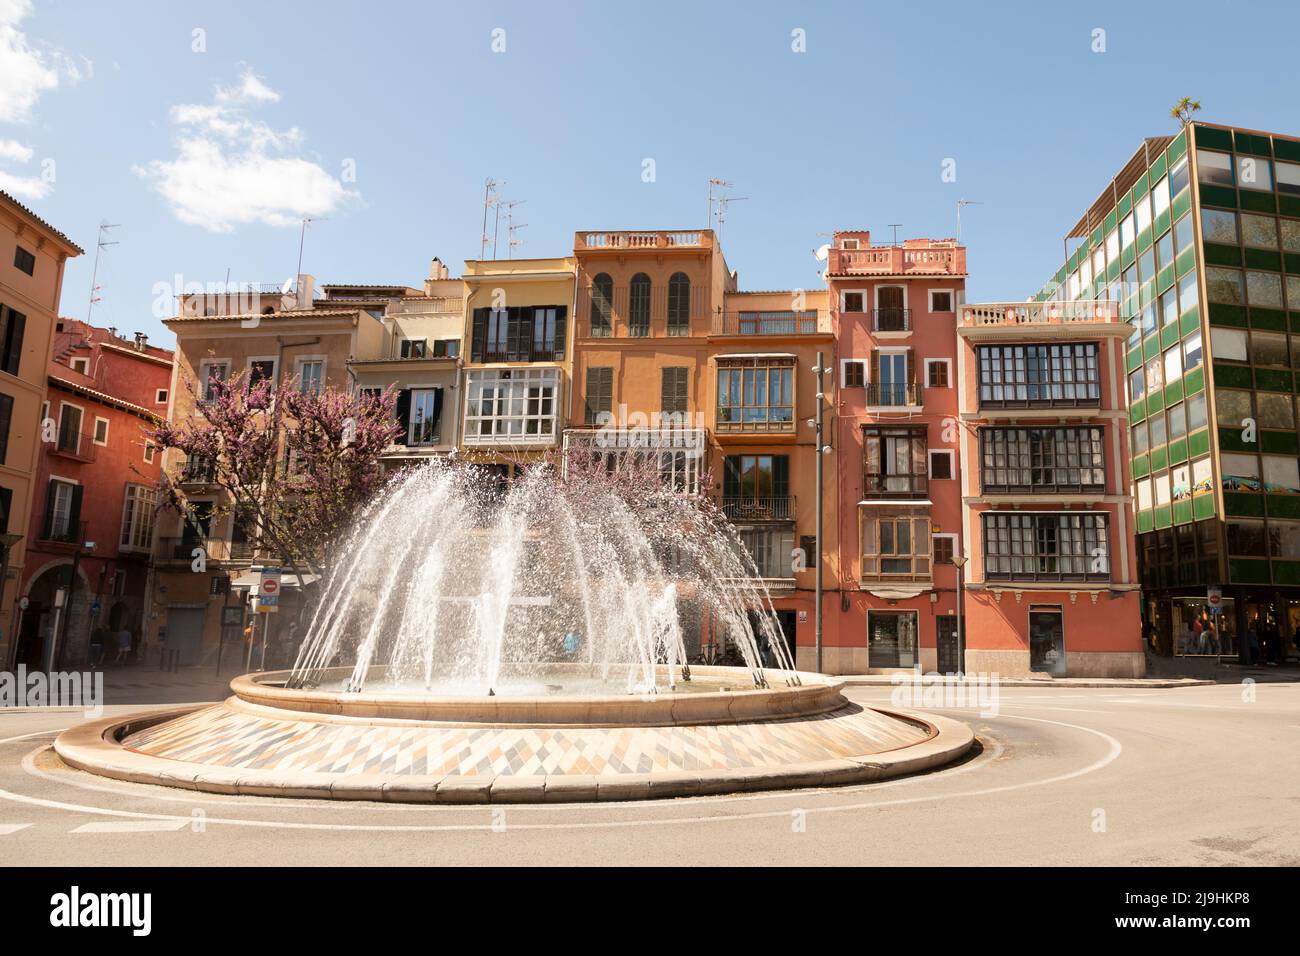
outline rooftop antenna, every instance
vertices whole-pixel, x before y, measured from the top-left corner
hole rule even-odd
[[[101,220],[99,227],[95,259],[92,274],[92,283],[89,298],[86,322],[90,325],[94,305],[102,299],[97,294],[100,290],[97,280],[98,269],[101,253],[106,247],[119,244],[117,241],[107,241],[106,237],[109,229],[118,228],[120,224],[111,224]]]
[[[516,200],[503,203],[507,209],[508,258],[513,258],[513,251],[515,247],[524,244],[526,240],[516,238],[516,231],[527,227],[527,223],[516,224],[513,220],[513,210],[515,206],[523,204],[527,200]]]
[[[304,218],[301,222],[300,239],[300,243],[297,266],[294,276],[295,290],[297,289],[297,276],[302,275],[302,264],[306,229],[309,224],[316,221],[324,221],[329,217],[316,217],[314,218]]]
[[[726,216],[726,211],[729,203],[735,201],[744,201],[750,197],[739,197],[723,196],[717,199],[717,237],[720,243],[722,236],[722,231]]]
[[[893,236],[892,243],[895,247],[898,245],[897,230],[904,224],[898,223],[892,223],[887,225],[893,229]]]
[[[490,177],[485,180],[484,207],[483,222],[481,236],[480,260],[485,259],[489,235],[486,231],[488,212],[490,208],[500,203],[499,187],[504,185],[504,181],[499,183]]]
[[[963,206],[974,205],[980,205],[985,204],[981,201],[958,199],[956,208],[957,214],[957,228],[956,239],[959,244],[961,240],[961,214]]]
[[[718,178],[712,178],[708,180],[708,216],[707,223],[709,228],[712,228],[714,223],[714,213],[715,189],[725,189],[733,187],[735,183]]]

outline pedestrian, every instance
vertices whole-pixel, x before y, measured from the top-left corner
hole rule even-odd
[[[93,669],[98,666],[102,660],[104,653],[104,643],[106,635],[106,628],[102,625],[97,625],[93,630],[91,635],[89,653],[90,651],[90,665]]]
[[[1259,655],[1259,639],[1256,624],[1253,620],[1248,626],[1246,634],[1246,641],[1247,659],[1250,665],[1256,665]]]
[[[130,629],[124,624],[117,635],[117,655],[114,660],[114,663],[122,664],[126,663],[132,648],[132,635]]]

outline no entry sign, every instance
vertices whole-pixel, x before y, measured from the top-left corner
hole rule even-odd
[[[278,567],[264,567],[260,573],[257,594],[257,610],[262,613],[278,612],[278,604],[281,588],[282,569]]]

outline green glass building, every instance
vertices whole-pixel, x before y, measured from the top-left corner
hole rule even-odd
[[[1117,300],[1133,328],[1126,350],[1133,491],[1145,617],[1154,625],[1158,650],[1164,654],[1282,659],[1297,652],[1292,639],[1300,620],[1300,444],[1295,406],[1300,389],[1300,138],[1197,122],[1171,136],[1146,139],[1066,237],[1079,245],[1036,298],[1043,300]]]

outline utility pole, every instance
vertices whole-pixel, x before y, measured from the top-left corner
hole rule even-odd
[[[101,300],[97,295],[99,288],[97,282],[98,268],[102,251],[108,246],[120,244],[116,241],[106,241],[107,231],[117,227],[121,224],[111,224],[102,220],[99,229],[94,264],[92,272],[92,282],[89,299],[86,322],[91,325],[91,316],[94,304]]]
[[[963,622],[963,573],[967,558],[964,552],[964,544],[959,543],[959,548],[953,559],[957,572],[957,630],[958,652],[958,670],[960,674],[965,674],[965,657],[966,643]]]

